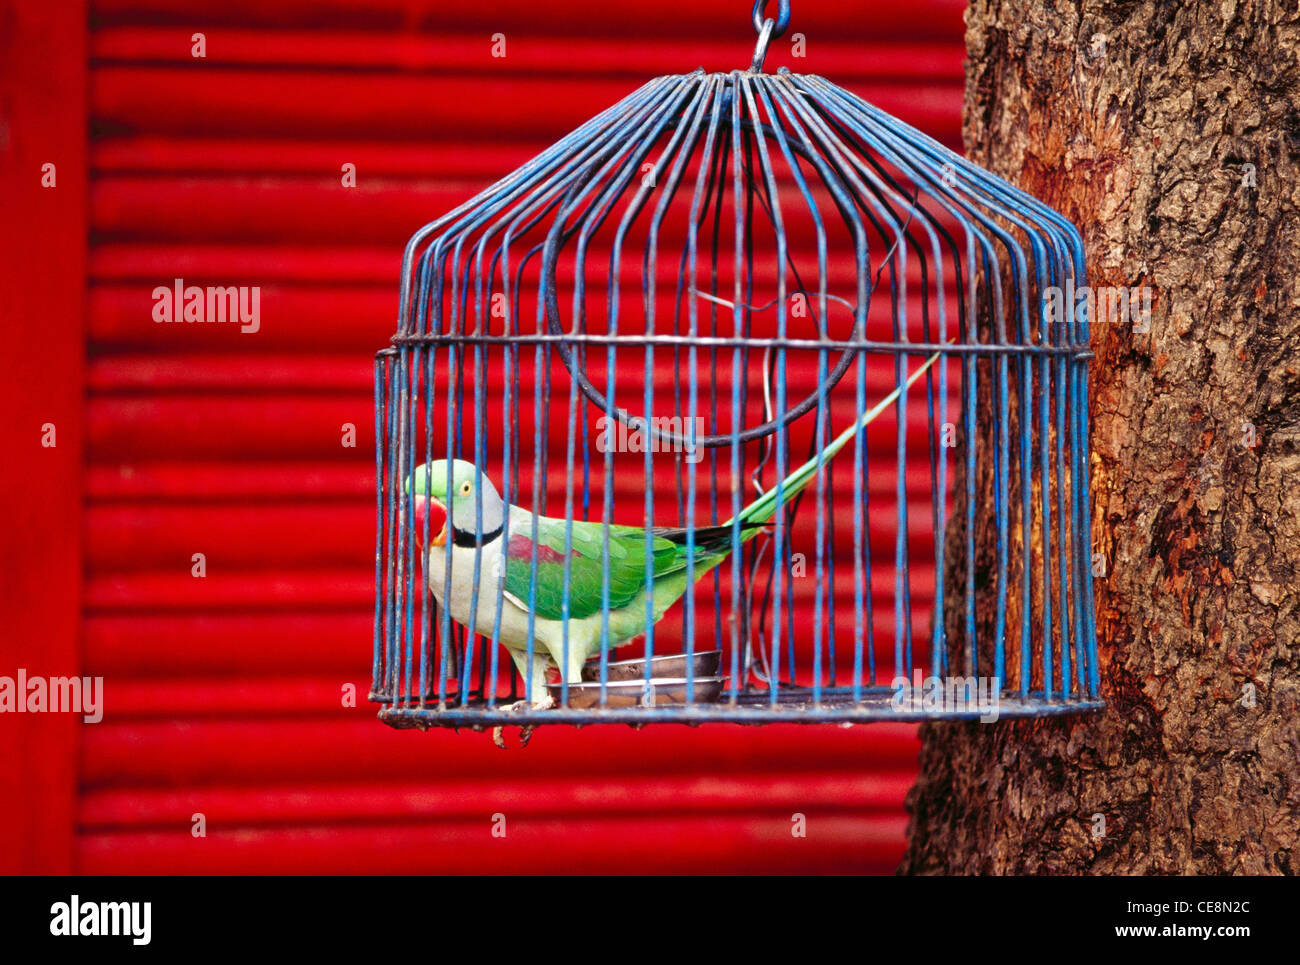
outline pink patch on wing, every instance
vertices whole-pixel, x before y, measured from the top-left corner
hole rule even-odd
[[[516,534],[511,536],[507,549],[507,556],[513,559],[531,562],[533,544],[528,537]],[[563,557],[560,553],[545,545],[537,544],[537,557],[538,563],[563,563]]]

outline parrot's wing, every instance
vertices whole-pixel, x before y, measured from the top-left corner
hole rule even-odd
[[[536,558],[536,593],[534,611],[540,617],[556,620],[563,619],[566,521],[543,517],[538,519],[537,539],[534,545],[531,526],[525,523],[518,532],[511,531],[505,552],[505,591],[528,606],[534,554]],[[608,546],[609,574],[609,605],[612,610],[624,607],[632,601],[646,584],[646,546],[648,541],[652,568],[656,578],[685,567],[684,547],[676,541],[636,527],[610,525]],[[576,521],[572,523],[572,552],[568,555],[570,587],[569,616],[580,620],[601,611],[605,550],[604,523]]]

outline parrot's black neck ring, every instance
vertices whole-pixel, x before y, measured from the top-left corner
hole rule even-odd
[[[477,548],[482,547],[493,542],[501,536],[504,526],[478,536],[473,533],[452,527],[452,541],[455,546],[465,548]]]

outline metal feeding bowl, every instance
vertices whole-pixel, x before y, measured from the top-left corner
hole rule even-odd
[[[655,679],[676,679],[692,677],[698,682],[702,679],[718,676],[721,665],[722,651],[714,650],[697,652],[693,655],[677,654],[657,656],[650,659],[650,678]],[[607,666],[607,680],[612,681],[644,681],[646,674],[646,661],[643,657],[609,662]],[[582,669],[582,680],[597,683],[600,679],[600,662],[598,657],[587,662]]]
[[[684,678],[653,678],[648,682],[643,679],[611,681],[604,686],[605,696],[602,702],[602,686],[598,681],[568,684],[567,706],[573,709],[620,708],[716,703],[722,695],[725,678],[713,676],[693,680],[693,692],[688,697],[688,680]],[[559,705],[563,706],[563,683],[548,684],[550,697]]]

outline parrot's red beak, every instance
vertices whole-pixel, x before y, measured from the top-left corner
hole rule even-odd
[[[435,499],[416,493],[412,498],[416,542],[422,544],[425,530],[425,519],[428,518],[429,532],[434,534],[431,540],[433,546],[445,545],[447,525],[447,514],[445,505]]]

